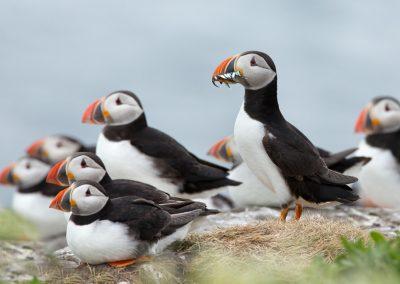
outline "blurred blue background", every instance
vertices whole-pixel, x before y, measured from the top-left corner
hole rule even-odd
[[[0,168],[24,154],[24,150],[33,140],[52,133],[71,134],[88,143],[94,143],[101,128],[80,124],[81,113],[92,100],[119,89],[128,89],[137,93],[143,102],[150,124],[170,134],[198,155],[205,157],[208,147],[218,139],[232,132],[234,121],[242,99],[242,87],[216,88],[211,84],[211,74],[219,62],[229,56],[245,50],[260,50],[269,53],[277,65],[280,102],[284,115],[318,145],[333,150],[356,146],[360,138],[353,133],[353,124],[361,108],[374,96],[384,94],[397,96],[400,41],[399,34],[400,18],[398,14],[400,2],[393,0],[381,2],[371,1],[195,1],[143,1],[67,0],[59,1],[1,0],[0,5],[0,118],[2,125]],[[8,205],[12,189],[0,188],[1,203]]]

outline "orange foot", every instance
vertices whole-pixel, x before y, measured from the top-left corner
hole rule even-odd
[[[112,267],[117,268],[121,268],[126,267],[132,265],[136,263],[136,259],[132,259],[128,260],[124,260],[112,262],[107,263]]]

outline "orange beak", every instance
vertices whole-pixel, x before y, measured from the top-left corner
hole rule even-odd
[[[108,112],[107,111],[103,111],[102,107],[104,99],[104,98],[95,101],[88,106],[84,112],[83,116],[82,117],[82,123],[93,124],[104,124],[108,116]]]
[[[356,121],[355,128],[354,128],[356,133],[365,133],[370,131],[373,130],[380,125],[380,121],[379,120],[374,118],[374,119],[371,118],[370,113],[371,105],[369,105],[363,109],[359,115]]]
[[[7,185],[14,184],[15,182],[14,176],[12,172],[13,168],[14,168],[14,164],[11,165],[6,167],[0,172],[0,184]]]
[[[207,154],[219,160],[226,162],[233,162],[233,155],[232,150],[229,146],[229,143],[233,137],[229,136],[222,139],[213,145],[209,150]]]
[[[67,161],[66,160],[62,160],[55,164],[50,170],[46,179],[46,182],[49,183],[62,186],[68,186],[69,182],[66,173],[66,165]]]
[[[232,56],[222,61],[217,67],[214,72],[212,76],[212,83],[217,86],[215,82],[217,81],[221,83],[226,83],[227,85],[230,83],[236,83],[235,79],[236,77],[240,77],[242,76],[240,71],[236,70],[235,65],[236,59],[239,58],[240,54],[237,55],[233,56]]]
[[[43,151],[43,146],[45,142],[45,139],[40,139],[36,141],[29,146],[26,151],[28,155],[34,157],[39,157],[46,156],[48,155],[44,152]]]
[[[64,198],[65,195],[69,192],[70,188],[69,187],[60,191],[54,198],[51,202],[49,208],[50,208],[66,212],[70,211],[66,208],[63,208],[62,206],[62,202]]]

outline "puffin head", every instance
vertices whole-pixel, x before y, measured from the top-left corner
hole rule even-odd
[[[47,178],[47,182],[62,186],[67,186],[71,184],[76,181],[87,180],[89,181],[100,182],[106,174],[106,169],[104,164],[98,156],[92,153],[86,152],[77,152],[64,160],[58,161],[49,172]]]
[[[224,138],[215,143],[209,150],[207,154],[221,161],[230,163],[234,163],[241,160],[240,154],[237,151],[233,136],[228,136]]]
[[[140,101],[137,96],[133,93],[129,91],[118,91],[112,93],[107,96],[97,100],[88,106],[83,115],[82,120],[83,123],[94,124],[121,125],[129,124],[130,123],[141,117],[144,112]]]
[[[35,158],[29,157],[22,157],[22,158],[8,166],[3,169],[0,173],[0,183],[6,185],[13,185],[17,186],[21,188],[28,188],[36,185],[42,182],[46,177],[50,169],[50,166],[42,161]]]
[[[400,129],[400,102],[396,99],[392,97],[386,96],[374,98],[361,112],[356,122],[355,127],[355,132],[360,133],[370,134],[381,133],[387,133],[395,131]]]
[[[217,81],[221,84],[224,83],[228,85],[231,84],[238,83],[242,85],[247,89],[254,90],[262,89],[274,80],[277,76],[275,64],[267,54],[257,51],[248,51],[227,58],[221,62],[215,70],[212,76],[212,81],[215,86]]]
[[[29,156],[34,157],[47,161],[52,164],[62,159],[64,159],[70,155],[78,151],[83,145],[77,140],[71,137],[60,135],[51,135],[38,140],[33,143],[28,147],[26,151]]]
[[[49,207],[55,209],[60,210],[66,212],[71,212],[75,215],[86,216],[94,214],[100,211],[107,203],[109,199],[105,192],[103,187],[97,183],[90,181],[77,181],[67,188],[59,192],[56,196],[51,202]]]

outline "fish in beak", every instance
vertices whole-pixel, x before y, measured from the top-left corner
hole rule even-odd
[[[0,173],[0,184],[7,185],[15,185],[17,184],[19,180],[18,176],[14,173],[14,170],[15,164],[11,164],[11,165],[4,168]]]
[[[222,139],[213,145],[209,150],[207,154],[219,160],[224,162],[233,163],[234,161],[233,151],[229,145],[229,143],[233,137],[229,136]]]
[[[356,121],[355,128],[354,128],[356,133],[366,133],[370,132],[374,130],[378,127],[380,126],[380,121],[377,119],[372,118],[370,114],[370,110],[372,106],[370,103],[369,105],[362,110],[358,117]]]
[[[49,208],[50,208],[58,210],[65,212],[70,212],[72,208],[72,207],[76,206],[76,203],[71,197],[72,192],[74,188],[73,187],[69,187],[60,191],[54,198],[51,202]]]
[[[45,139],[39,139],[30,145],[26,150],[26,152],[29,156],[33,157],[46,158],[48,157],[48,153],[45,151],[43,147],[45,142]]]
[[[71,174],[69,174],[66,168],[67,162],[67,160],[62,160],[55,164],[50,170],[46,179],[46,182],[49,183],[61,186],[67,186],[71,183],[69,182],[74,180],[74,176]]]
[[[238,83],[240,79],[241,80],[243,81],[245,80],[242,75],[241,71],[237,69],[236,64],[237,59],[241,56],[240,55],[239,53],[238,55],[232,56],[222,61],[215,70],[212,76],[212,82],[215,86],[219,86],[215,83],[218,82],[221,84],[225,83],[228,87],[230,83],[231,84]]]
[[[105,98],[102,98],[95,101],[88,106],[85,111],[82,117],[82,123],[93,124],[105,124],[108,118],[109,119],[110,117],[109,112],[105,109],[104,104]]]

